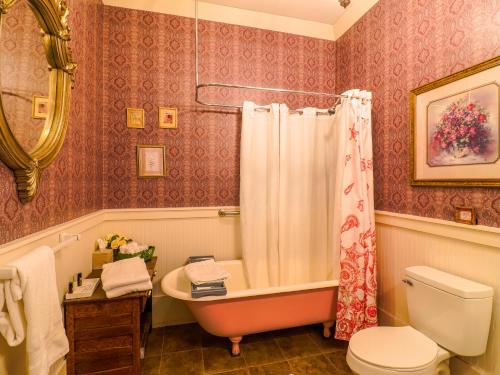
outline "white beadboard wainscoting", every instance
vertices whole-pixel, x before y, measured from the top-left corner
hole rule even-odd
[[[81,234],[81,240],[71,244],[56,255],[57,280],[61,301],[70,277],[77,272],[91,272],[91,256],[96,238],[111,232],[119,232],[141,242],[155,244],[158,263],[154,291],[154,326],[177,324],[192,321],[192,317],[182,304],[164,295],[160,290],[159,283],[162,277],[171,270],[183,265],[189,255],[212,254],[218,259],[236,259],[241,257],[240,230],[239,217],[218,217],[219,207],[201,208],[120,209],[99,211],[69,222],[0,246],[0,266],[41,245],[57,245],[59,233]],[[500,302],[497,297],[500,291],[500,228],[464,225],[446,221],[379,211],[376,215],[378,238],[379,301],[381,324],[406,324],[408,318],[404,288],[401,282],[405,267],[412,265],[429,265],[474,280],[490,285],[495,289],[493,320],[487,354],[478,358],[465,358],[452,360],[453,375],[500,375]],[[7,348],[4,340],[0,338],[0,373],[23,373],[19,366],[24,363],[24,347]],[[230,210],[235,207],[223,207]]]
[[[212,253],[218,259],[235,259],[241,257],[241,251],[239,229],[239,217],[218,217],[218,210],[222,208],[232,211],[236,207],[213,207],[211,208],[178,208],[101,210],[68,222],[22,238],[0,246],[0,266],[42,245],[54,246],[58,244],[60,233],[81,234],[81,240],[73,243],[58,252],[55,257],[58,289],[61,303],[67,287],[68,282],[75,273],[82,272],[85,276],[91,271],[92,263],[91,255],[94,249],[96,239],[110,232],[117,232],[128,236],[140,242],[156,245],[156,254],[158,258],[158,275],[155,280],[154,299],[154,320],[156,326],[192,321],[192,317],[182,304],[167,297],[160,291],[159,284],[162,277],[169,271],[184,264],[189,255]],[[8,347],[4,339],[0,337],[0,374],[25,374],[25,349],[24,344],[14,348]],[[65,362],[55,365],[51,374],[65,374]]]
[[[157,267],[158,274],[155,279],[153,294],[153,327],[193,322],[193,318],[182,302],[171,298],[162,293],[160,286],[161,279],[169,272],[184,265],[189,256],[198,255],[214,255],[217,260],[241,259],[240,228],[238,216],[218,217],[218,208],[182,208],[180,209],[144,209],[122,210],[106,210],[101,228],[106,233],[122,233],[141,243],[152,244],[156,245]],[[224,207],[230,211],[235,207]]]
[[[81,272],[85,275],[91,271],[93,261],[91,256],[96,238],[102,235],[99,228],[102,222],[102,212],[96,212],[82,217],[11,242],[0,246],[0,265],[4,265],[38,247],[44,245],[54,246],[59,244],[59,234],[64,233],[81,235],[80,241],[74,242],[61,250],[55,255],[57,283],[61,303],[68,283],[74,274]],[[7,346],[4,339],[0,336],[0,374],[26,374],[25,343],[13,348]],[[61,360],[52,367],[51,374],[66,374],[65,361]]]
[[[494,300],[493,315],[487,353],[481,357],[452,359],[451,363],[453,375],[500,375],[500,228],[467,225],[446,221],[379,211],[376,215],[377,227],[379,288],[378,297],[381,324],[398,325],[407,324],[408,316],[404,284],[400,281],[404,278],[405,267],[416,265],[426,265],[492,286],[494,290]]]

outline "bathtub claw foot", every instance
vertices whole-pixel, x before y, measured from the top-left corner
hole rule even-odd
[[[332,334],[331,333],[331,328],[333,327],[334,323],[334,321],[329,321],[327,322],[323,322],[323,337],[326,338],[330,338]]]
[[[232,356],[239,356],[240,354],[240,348],[239,344],[241,341],[243,337],[241,336],[237,336],[239,337],[233,337],[229,338],[232,343],[232,348],[231,352]]]

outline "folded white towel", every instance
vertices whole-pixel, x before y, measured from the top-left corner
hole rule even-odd
[[[103,265],[103,271],[101,275],[102,286],[105,291],[134,284],[142,283],[151,280],[144,261],[142,258],[135,257],[133,258],[127,259]]]
[[[212,259],[191,263],[185,266],[184,269],[188,278],[190,279],[192,283],[198,285],[204,283],[210,282],[223,281],[230,277],[230,273]]]
[[[115,288],[110,290],[107,290],[106,293],[107,298],[112,298],[121,296],[129,293],[149,290],[152,289],[152,284],[151,280],[149,280],[144,282],[132,284],[120,287]]]
[[[26,346],[28,365],[30,375],[44,375],[48,374],[50,366],[69,351],[69,347],[63,324],[61,308],[57,287],[54,254],[51,248],[44,246],[33,251],[9,264],[17,269],[16,275],[13,279],[2,282],[0,286],[7,305],[7,311],[0,314],[0,331],[10,345],[19,345],[24,339],[24,330],[21,325],[25,323],[21,313],[21,304],[24,304],[24,313],[26,325]]]

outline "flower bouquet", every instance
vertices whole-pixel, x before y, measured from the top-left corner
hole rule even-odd
[[[119,234],[109,234],[103,239],[97,239],[97,247],[102,250],[109,249],[113,250],[113,260],[115,261],[135,257],[140,257],[147,261],[151,260],[155,250],[155,246],[140,245],[132,240],[132,239]]]
[[[486,152],[491,139],[491,130],[487,123],[488,114],[484,108],[476,102],[467,102],[464,98],[450,104],[442,114],[432,134],[431,143],[435,151],[440,152],[445,152],[457,159],[465,157],[470,154],[480,155]]]

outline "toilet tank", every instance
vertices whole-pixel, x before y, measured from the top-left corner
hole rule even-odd
[[[477,356],[483,354],[486,349],[492,312],[493,288],[429,267],[421,266],[406,267],[406,291],[410,323],[413,327],[427,336],[444,348],[456,354],[466,356]]]

